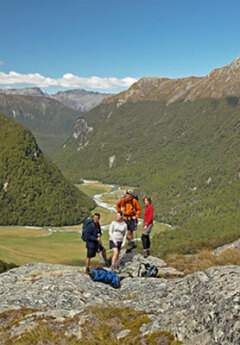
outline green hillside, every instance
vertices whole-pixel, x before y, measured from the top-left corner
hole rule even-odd
[[[36,96],[16,95],[8,95],[0,92],[0,111],[15,121],[20,123],[32,131],[41,149],[46,154],[51,157],[54,153],[55,149],[63,144],[71,134],[73,130],[75,120],[80,117],[81,112],[68,108],[58,101],[45,97]]]
[[[63,225],[80,223],[89,213],[89,212],[95,205],[93,201],[65,179],[57,167],[52,163],[46,159],[38,147],[34,138],[30,131],[26,129],[21,125],[16,123],[0,113],[0,225],[12,225],[16,224],[23,225]]]
[[[168,235],[175,248],[177,243],[197,241],[196,247],[203,240],[211,246],[237,238],[240,234],[240,214],[239,210],[240,182],[240,103],[238,97],[227,97],[218,99],[198,99],[192,102],[177,101],[168,106],[163,102],[156,102],[146,101],[131,103],[125,103],[118,107],[115,103],[103,104],[84,115],[89,127],[93,127],[93,131],[88,134],[88,145],[80,147],[77,139],[71,138],[63,150],[59,152],[56,158],[58,165],[68,177],[75,181],[81,177],[101,180],[105,182],[138,186],[140,195],[149,194],[153,197],[156,219],[173,225],[177,228]]]

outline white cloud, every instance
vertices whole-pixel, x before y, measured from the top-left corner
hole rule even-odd
[[[60,78],[55,79],[43,76],[38,73],[21,74],[13,71],[8,73],[0,72],[0,84],[7,86],[19,84],[27,84],[34,85],[40,87],[47,87],[54,86],[66,88],[84,88],[93,89],[112,90],[116,90],[130,87],[138,79],[127,77],[122,79],[112,78],[114,77],[106,78],[101,78],[97,76],[93,76],[89,78],[85,78],[74,75],[70,73],[66,73]]]

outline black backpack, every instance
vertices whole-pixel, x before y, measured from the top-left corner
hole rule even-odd
[[[81,232],[81,237],[84,242],[86,242],[86,229],[89,224],[93,222],[93,218],[86,218],[83,224],[82,233]]]
[[[134,199],[139,200],[138,198],[138,194],[135,192],[132,193]]]
[[[155,265],[147,263],[145,264],[146,263],[141,263],[139,267],[138,273],[138,277],[140,276],[140,272],[143,265],[145,269],[146,270],[141,273],[141,277],[156,277],[158,273],[158,269]]]

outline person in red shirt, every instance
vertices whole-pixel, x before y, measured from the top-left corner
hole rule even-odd
[[[143,201],[146,206],[144,214],[143,230],[141,238],[144,252],[143,253],[144,257],[148,257],[150,254],[150,233],[152,229],[153,225],[153,215],[154,211],[153,210],[152,201],[150,197],[145,197]]]

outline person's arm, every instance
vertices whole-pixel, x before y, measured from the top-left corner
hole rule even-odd
[[[124,235],[122,243],[122,248],[123,248],[126,242],[127,230],[127,224],[123,224],[125,225],[124,228]]]
[[[147,221],[145,225],[146,225],[147,228],[153,221],[153,208],[151,204],[148,210]]]
[[[114,223],[113,221],[110,225],[109,230],[109,240],[115,241],[113,239],[114,226]]]
[[[134,206],[136,210],[136,218],[139,218],[141,214],[141,208],[139,202],[135,199],[134,198],[135,203],[134,201]]]
[[[94,242],[98,241],[97,240],[96,236],[93,235],[93,233],[94,225],[91,223],[87,226],[86,231],[86,237],[87,241]]]
[[[121,210],[122,205],[123,207],[122,202],[122,197],[116,204],[117,212],[120,212]]]
[[[102,232],[100,224],[98,223],[97,239],[100,243],[101,240]]]

